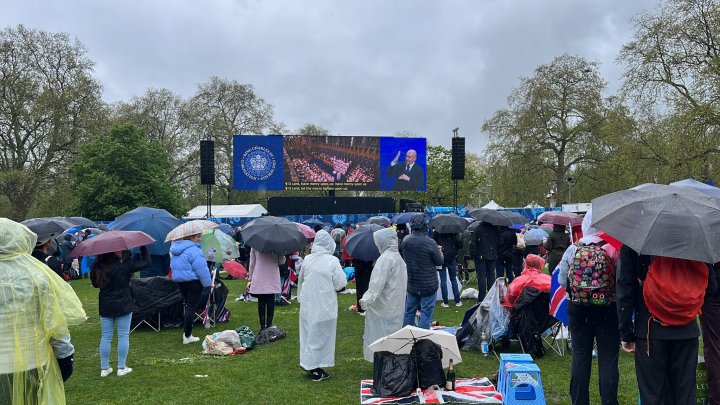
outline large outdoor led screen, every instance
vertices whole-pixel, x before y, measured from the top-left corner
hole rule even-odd
[[[234,139],[233,186],[235,190],[319,190],[422,191],[426,190],[426,138],[407,138],[360,136],[299,136],[295,135],[279,136],[236,135]]]

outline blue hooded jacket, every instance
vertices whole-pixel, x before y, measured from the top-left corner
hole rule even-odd
[[[175,282],[184,282],[188,281],[199,280],[203,287],[209,287],[211,283],[210,271],[207,265],[206,260],[202,252],[200,245],[189,240],[177,240],[172,243],[170,250],[171,258],[172,280]]]

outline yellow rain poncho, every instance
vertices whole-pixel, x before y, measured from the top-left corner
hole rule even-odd
[[[25,226],[5,218],[0,218],[0,404],[65,404],[65,399],[63,382],[56,358],[65,358],[74,352],[67,325],[76,325],[87,319],[80,301],[71,286],[46,266],[30,255],[38,237]]]

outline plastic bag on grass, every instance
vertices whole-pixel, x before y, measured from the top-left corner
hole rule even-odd
[[[243,326],[238,327],[235,331],[239,334],[240,341],[242,346],[249,350],[253,350],[256,344],[256,336],[248,326]]]
[[[395,354],[385,351],[374,353],[373,372],[373,381],[372,394],[381,397],[400,397],[409,395],[414,392],[417,386],[417,374],[415,364],[410,354]]]

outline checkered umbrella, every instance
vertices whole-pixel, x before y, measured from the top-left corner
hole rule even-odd
[[[187,236],[198,234],[200,234],[205,230],[214,228],[218,226],[218,224],[210,221],[204,220],[193,220],[182,224],[178,226],[172,230],[168,233],[165,239],[166,242],[181,239]]]

